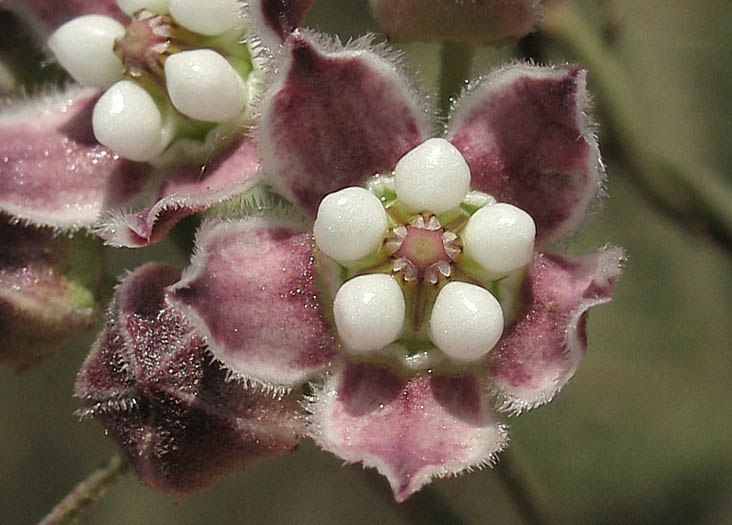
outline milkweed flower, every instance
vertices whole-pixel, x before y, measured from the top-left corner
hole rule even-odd
[[[493,463],[509,439],[498,412],[518,413],[549,402],[576,372],[586,349],[585,325],[589,308],[609,301],[625,253],[609,245],[579,257],[561,254],[554,245],[577,230],[603,184],[603,165],[587,114],[586,71],[572,66],[545,67],[518,63],[505,66],[473,82],[456,102],[446,128],[438,134],[427,105],[393,53],[362,38],[345,46],[314,33],[296,29],[272,53],[276,67],[259,105],[256,137],[266,189],[261,187],[209,218],[199,229],[190,267],[165,289],[157,309],[171,309],[203,340],[216,362],[252,391],[303,397],[309,438],[346,461],[377,468],[389,481],[396,499],[402,502],[430,480]],[[81,398],[86,404],[94,397],[81,381]]]
[[[247,131],[252,123],[251,103],[258,98],[265,59],[250,45],[252,33],[279,39],[300,20],[313,2],[306,0],[288,2],[262,1],[245,17],[237,0],[194,1],[186,0],[80,0],[59,3],[44,0],[9,0],[0,6],[18,14],[47,45],[55,58],[77,82],[62,91],[50,90],[38,96],[12,99],[2,107],[0,118],[0,211],[24,222],[64,231],[91,230],[113,246],[139,247],[158,240],[181,218],[245,192],[256,184],[260,173],[256,148]]]

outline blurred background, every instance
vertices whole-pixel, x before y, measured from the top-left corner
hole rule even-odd
[[[505,418],[513,442],[508,453],[519,453],[529,489],[536,495],[550,521],[561,523],[732,523],[732,252],[730,241],[693,212],[683,215],[663,198],[664,173],[652,171],[659,163],[637,161],[638,140],[670,157],[670,165],[691,165],[707,178],[732,184],[732,3],[728,0],[600,0],[566,4],[587,20],[619,68],[597,74],[589,63],[590,89],[598,94],[594,111],[600,123],[600,142],[608,169],[607,194],[602,205],[568,249],[578,252],[610,242],[627,248],[629,258],[612,303],[592,310],[588,324],[589,352],[577,375],[551,404],[518,417]],[[418,521],[437,521],[423,495],[400,507],[392,502],[385,481],[358,466],[341,467],[341,461],[306,442],[296,453],[260,463],[184,501],[174,501],[148,489],[130,477],[114,488],[86,520],[96,524],[159,523],[405,523],[427,508]],[[45,515],[73,486],[110,457],[116,448],[94,421],[79,422],[73,414],[78,405],[71,395],[75,375],[94,337],[90,334],[76,339],[36,367],[22,373],[0,371],[0,524],[33,523]],[[433,483],[433,493],[466,523],[522,523],[522,514],[495,471],[487,470]],[[474,75],[510,59],[530,55],[542,60],[583,62],[587,57],[556,31],[557,1],[549,6],[546,30],[515,46],[477,51]],[[346,38],[377,30],[364,0],[318,0],[305,25]],[[108,252],[109,272],[117,276],[149,259],[187,262],[171,243],[139,251]],[[28,47],[20,57],[11,53],[24,39],[7,15],[1,17],[0,44],[5,65],[22,69],[31,84],[54,71],[28,69]],[[439,66],[439,45],[411,44],[402,47],[429,90],[434,90]],[[619,99],[603,95],[617,85],[594,85],[604,75],[622,87]],[[617,118],[618,104],[631,109],[632,119]],[[691,207],[705,205],[692,195]]]

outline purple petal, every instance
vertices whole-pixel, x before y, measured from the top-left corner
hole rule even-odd
[[[311,414],[311,435],[320,446],[349,462],[362,462],[365,466],[374,467],[388,479],[397,501],[404,501],[433,478],[454,475],[472,467],[481,467],[492,463],[508,441],[506,431],[495,419],[482,395],[479,383],[474,376],[422,376],[406,379],[393,374],[386,368],[363,364],[349,365],[329,378],[321,390],[316,393],[309,407]]]
[[[170,495],[182,496],[208,485],[223,475],[242,468],[261,458],[291,450],[298,444],[302,428],[294,401],[246,389],[241,383],[227,380],[227,372],[212,361],[201,338],[191,332],[179,314],[165,302],[164,288],[177,280],[180,272],[172,267],[158,264],[148,264],[129,276],[117,290],[106,330],[100,336],[77,377],[76,392],[84,407],[82,413],[95,417],[118,443],[142,480],[149,485]]]
[[[99,144],[94,137],[91,124],[91,114],[98,94],[92,91],[75,88],[58,95],[35,100],[21,107],[12,107],[0,118],[0,210],[35,224],[67,229],[92,226],[104,210],[128,206],[145,191],[151,175],[147,165],[132,162],[121,159]]]
[[[512,203],[530,213],[536,222],[538,242],[551,242],[575,231],[584,218],[589,205],[600,189],[603,175],[598,146],[584,111],[588,101],[586,89],[586,71],[572,67],[551,68],[520,64],[499,70],[474,86],[459,100],[449,123],[448,138],[464,155],[471,169],[473,188],[492,194],[500,201]]]
[[[574,374],[585,354],[587,343],[585,328],[588,308],[610,301],[613,287],[620,274],[624,253],[623,249],[611,247],[583,256],[567,257],[549,254],[538,254],[528,269],[523,285],[521,305],[515,321],[506,331],[493,352],[489,370],[496,390],[503,403],[503,409],[518,412],[549,402]]]
[[[6,216],[0,215],[0,367],[23,368],[33,364],[45,355],[57,349],[71,336],[94,327],[96,319],[96,292],[102,273],[102,261],[101,246],[89,239],[75,239],[54,236],[51,230],[10,224]]]
[[[392,40],[407,41],[419,40],[424,41],[449,40],[469,43],[475,45],[499,45],[517,40],[530,32],[539,11],[539,2],[535,0],[491,0],[476,2],[450,2],[430,0],[371,0],[371,5],[376,19],[386,35]]]
[[[215,204],[225,201],[250,189],[259,182],[259,162],[255,144],[248,138],[243,138],[223,154],[219,156],[210,164],[200,167],[187,167],[179,169],[167,176],[152,205],[140,211],[121,213],[113,213],[103,219],[97,233],[113,246],[140,247],[160,240],[172,227],[176,222],[184,217],[204,210]]]
[[[248,8],[248,16],[252,20],[257,39],[267,48],[271,50],[277,49],[284,41],[290,32],[301,23],[316,0],[250,0],[247,2]]]
[[[125,16],[117,6],[115,0],[6,0],[0,3],[0,9],[6,9],[12,11],[24,21],[34,32],[40,41],[44,41],[55,29],[65,22],[75,17],[87,14],[102,14],[116,19],[124,24],[127,20]]]
[[[297,30],[287,42],[287,57],[273,86],[264,100],[259,132],[259,141],[265,172],[274,176],[274,187],[314,216],[321,199],[327,194],[341,188],[361,183],[364,178],[379,172],[391,172],[399,158],[429,135],[429,126],[422,108],[396,64],[369,50],[366,41],[360,41],[346,48],[318,41],[310,35]]]
[[[314,270],[312,235],[303,232],[303,225],[297,221],[259,218],[249,218],[240,221],[226,222],[211,221],[203,225],[197,235],[197,250],[180,283],[171,288],[169,298],[206,338],[214,356],[236,375],[281,391],[301,383],[325,368],[335,355],[336,348],[332,334],[318,301]]]

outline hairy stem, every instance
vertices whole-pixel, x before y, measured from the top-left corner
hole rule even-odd
[[[445,41],[442,45],[439,84],[439,95],[440,111],[442,116],[446,117],[451,109],[452,102],[460,93],[470,77],[474,48],[468,44]]]
[[[655,148],[642,131],[640,124],[643,112],[639,107],[630,78],[619,58],[603,41],[601,30],[586,19],[574,3],[568,0],[556,0],[547,4],[542,29],[544,34],[565,48],[589,69],[598,98],[605,109],[609,123],[629,163],[633,180],[653,205],[684,227],[704,231],[732,254],[732,187],[719,175],[704,167],[681,163]]]
[[[510,448],[502,454],[499,461],[494,469],[499,476],[506,491],[510,497],[516,510],[526,524],[531,525],[546,525],[552,522],[548,515],[528,478],[526,463],[517,444],[513,441]]]
[[[39,525],[56,525],[76,523],[82,514],[93,507],[96,503],[102,499],[107,489],[122,479],[129,470],[129,464],[121,457],[114,455],[105,466],[95,471],[78,485],[57,504],[47,516],[40,521]]]

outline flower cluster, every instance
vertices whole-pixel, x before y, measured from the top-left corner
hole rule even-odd
[[[67,231],[89,228],[113,246],[139,247],[160,240],[178,220],[245,192],[260,182],[258,155],[248,129],[252,126],[252,102],[259,97],[262,72],[258,52],[249,44],[257,34],[263,40],[276,40],[304,16],[304,5],[262,5],[257,16],[243,17],[237,0],[206,1],[203,14],[197,1],[119,2],[120,11],[111,2],[77,1],[56,10],[55,2],[11,2],[6,6],[24,15],[40,14],[43,19],[65,23],[50,35],[48,43],[56,58],[78,82],[62,92],[49,92],[29,100],[11,101],[0,117],[1,160],[0,167],[0,210],[27,223]],[[87,13],[67,21],[67,15]]]
[[[151,262],[126,277],[117,289],[106,327],[83,366],[75,386],[85,414],[99,419],[120,445],[144,482],[173,495],[185,494],[259,458],[290,450],[305,436],[346,461],[374,467],[388,479],[397,500],[403,501],[432,479],[493,463],[509,438],[496,412],[520,412],[550,401],[574,374],[586,350],[585,324],[589,307],[609,302],[624,251],[608,246],[583,256],[561,255],[553,245],[577,230],[603,183],[603,167],[588,115],[584,69],[510,64],[472,82],[454,104],[448,124],[440,131],[426,101],[395,54],[367,38],[343,45],[315,32],[294,28],[310,7],[311,1],[251,1],[242,19],[216,13],[233,7],[229,1],[210,2],[210,17],[187,1],[118,1],[133,20],[126,29],[111,19],[81,17],[62,26],[51,38],[50,46],[77,81],[108,89],[103,95],[77,90],[54,103],[37,102],[2,119],[0,136],[6,139],[0,207],[18,218],[61,227],[49,218],[66,215],[66,227],[91,226],[111,243],[135,245],[154,241],[180,217],[220,203],[199,228],[189,268],[183,271]],[[79,46],[89,32],[107,42],[93,69]],[[110,212],[133,201],[157,177],[153,201],[140,211]],[[216,160],[203,163],[195,154],[173,169],[182,151],[208,151]],[[52,195],[50,167],[64,195]],[[91,186],[79,177],[97,176]]]

